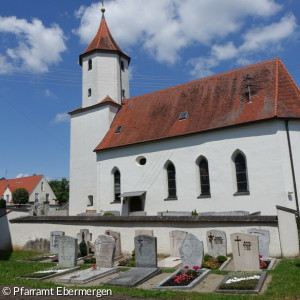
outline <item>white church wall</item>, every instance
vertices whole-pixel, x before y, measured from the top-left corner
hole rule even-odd
[[[96,185],[97,168],[96,159],[96,155],[93,151],[106,133],[111,123],[113,111],[111,111],[108,105],[107,105],[73,115],[71,115],[71,128],[70,167],[70,215],[74,215],[85,212],[88,209],[95,209]],[[88,204],[88,196],[93,196],[94,206],[87,206]]]
[[[270,121],[245,126],[235,127],[174,139],[167,140],[101,152],[97,154],[98,168],[98,192],[97,199],[100,210],[119,210],[125,214],[127,209],[127,204],[118,203],[110,204],[113,200],[113,178],[110,171],[116,166],[121,172],[121,193],[135,191],[146,191],[145,210],[148,215],[156,215],[158,211],[191,211],[195,209],[199,212],[216,211],[230,211],[243,210],[251,212],[261,211],[263,215],[276,214],[276,204],[295,209],[295,199],[289,200],[288,191],[293,191],[292,178],[285,129],[283,121]],[[231,159],[232,155],[237,149],[241,150],[246,156],[248,171],[248,179],[250,195],[232,196],[237,191],[234,181],[235,173],[234,166]],[[198,168],[195,163],[200,154],[208,159],[210,180],[211,198],[198,198],[200,190]],[[163,167],[169,159],[176,167],[176,183],[178,200],[166,201],[167,195],[167,178]],[[143,155],[148,161],[143,167],[136,162],[136,157]]]
[[[84,56],[82,63],[82,107],[87,107],[98,103],[102,100],[108,95],[115,101],[121,104],[121,97],[120,74],[119,55],[111,53],[98,53],[98,52],[85,57]],[[88,59],[92,59],[92,69],[88,70]],[[91,97],[88,96],[88,89],[91,89]]]

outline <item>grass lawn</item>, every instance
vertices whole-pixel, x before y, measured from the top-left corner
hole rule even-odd
[[[95,289],[111,289],[114,295],[118,294],[143,298],[158,298],[181,299],[256,299],[295,299],[300,296],[300,258],[296,259],[284,259],[277,265],[276,269],[267,273],[272,275],[272,280],[267,291],[264,295],[253,296],[249,295],[239,295],[205,294],[193,292],[167,291],[160,291],[154,290],[152,291],[135,288],[129,288],[106,286],[94,286]],[[27,262],[21,261],[22,259],[30,257],[37,256],[37,253],[25,251],[17,251],[13,252],[8,261],[6,253],[0,251],[0,286],[21,286],[33,288],[54,288],[59,285],[49,282],[25,280],[15,280],[16,277],[55,266],[55,263]],[[226,271],[211,271],[215,274],[226,274]],[[81,268],[87,268],[91,266],[85,265]],[[170,269],[167,271],[171,272],[174,270]]]

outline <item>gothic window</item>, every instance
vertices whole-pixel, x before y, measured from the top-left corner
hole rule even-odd
[[[90,87],[88,90],[88,97],[91,97],[92,91]]]
[[[92,59],[89,59],[88,62],[88,70],[92,70]]]
[[[119,170],[116,170],[114,173],[114,200],[115,202],[119,202],[121,201],[120,197],[121,191],[120,173]]]
[[[176,173],[175,166],[170,162],[167,167],[166,169],[167,171],[168,191],[168,198],[177,198],[176,187]]]
[[[239,153],[235,156],[234,160],[236,175],[237,193],[249,193],[248,188],[248,186],[247,169],[245,156],[240,153]]]
[[[210,194],[210,184],[209,177],[208,160],[207,162],[206,158],[202,158],[199,163],[200,178],[201,194],[200,196],[209,196]]]

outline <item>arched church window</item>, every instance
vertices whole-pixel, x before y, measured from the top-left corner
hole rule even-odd
[[[121,178],[119,170],[116,170],[114,173],[114,201],[119,202],[121,201],[120,197],[121,191],[121,183],[120,178]]]
[[[235,156],[234,160],[236,175],[237,193],[249,193],[248,186],[247,170],[246,159],[244,155],[240,153],[239,153]]]
[[[167,172],[168,190],[168,198],[177,198],[176,187],[176,172],[174,164],[170,162],[167,167]]]
[[[88,70],[92,70],[92,59],[89,59],[88,62]]]
[[[210,187],[209,174],[208,163],[207,159],[203,157],[200,161],[199,164],[200,177],[201,195],[199,196],[209,196],[210,194]]]

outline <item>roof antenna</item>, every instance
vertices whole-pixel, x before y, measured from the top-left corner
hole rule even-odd
[[[101,10],[102,14],[102,19],[106,18],[104,16],[105,9],[104,6],[104,0],[100,1],[102,2],[102,6]]]

